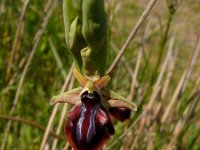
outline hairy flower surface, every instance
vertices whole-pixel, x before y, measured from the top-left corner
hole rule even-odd
[[[101,102],[100,97],[97,92],[94,92],[94,94],[89,94],[86,90],[81,96],[81,104],[75,105],[73,109],[68,113],[65,128],[65,133],[72,147],[76,150],[97,150],[99,149],[109,140],[110,136],[114,134],[114,128],[109,115],[106,109],[101,105],[100,100]]]

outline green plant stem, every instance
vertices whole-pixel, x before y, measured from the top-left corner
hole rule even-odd
[[[155,67],[152,74],[152,79],[150,85],[152,86],[154,83],[155,79],[157,76],[159,67],[161,63],[165,49],[167,41],[168,41],[168,37],[170,28],[173,18],[173,14],[169,14],[168,20],[167,22],[167,26],[164,34],[164,38],[163,36],[162,39],[160,43],[160,51],[157,62],[156,63]]]

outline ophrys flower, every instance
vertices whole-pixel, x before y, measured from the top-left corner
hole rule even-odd
[[[67,118],[65,126],[65,133],[70,144],[76,150],[97,150],[101,148],[110,138],[114,133],[114,128],[110,116],[112,116],[120,121],[124,121],[130,117],[130,111],[132,110],[136,111],[137,109],[136,105],[130,101],[123,97],[119,95],[115,92],[104,88],[105,84],[110,80],[109,76],[107,75],[99,79],[93,81],[89,79],[87,79],[76,70],[74,70],[74,74],[77,79],[82,86],[57,96],[54,96],[51,102],[52,104],[59,103],[68,103],[76,105],[72,109],[67,115]]]

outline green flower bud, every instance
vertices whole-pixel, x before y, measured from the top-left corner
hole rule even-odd
[[[107,25],[105,12],[104,7],[104,1],[102,0],[84,0],[83,3],[83,25],[82,30],[83,36],[88,45],[92,50],[93,52],[91,53],[98,53],[100,49],[105,41],[107,36]]]
[[[80,71],[82,65],[82,61],[80,53],[80,50],[87,46],[87,45],[82,35],[82,0],[63,0],[63,13],[64,19],[65,37],[67,45],[69,51],[72,56],[76,66]]]
[[[84,73],[89,76],[91,76],[91,74],[95,74],[93,75],[99,74],[100,76],[104,75],[105,71],[106,58],[107,52],[107,26],[106,15],[104,7],[104,1],[102,0],[84,0],[83,3],[83,22],[82,33],[84,38],[88,45],[90,53],[87,52],[87,53],[88,61],[85,57],[84,60],[88,62],[84,63],[83,62],[85,72]],[[91,68],[95,69],[96,66],[96,70],[91,72],[87,70]],[[91,67],[91,62],[93,65],[93,67]],[[84,55],[82,51],[82,55],[84,56],[87,54]]]
[[[72,55],[77,68],[83,72],[83,74],[89,77],[97,76],[101,76],[105,74],[105,69],[107,50],[107,28],[106,15],[104,7],[104,0],[63,0],[64,23],[65,25],[65,36],[67,45],[71,55]]]

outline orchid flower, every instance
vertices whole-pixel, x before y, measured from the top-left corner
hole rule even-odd
[[[76,150],[99,150],[110,138],[115,132],[111,119],[111,116],[121,121],[124,121],[130,118],[130,114],[131,110],[136,111],[138,107],[134,103],[119,95],[115,92],[104,88],[106,84],[111,78],[107,75],[99,79],[93,81],[84,77],[78,70],[74,69],[74,75],[78,81],[80,83],[81,87],[76,88],[57,96],[54,96],[51,101],[51,104],[62,103],[69,103],[75,105],[69,113],[68,111],[66,123],[64,128],[66,136],[71,146]]]

